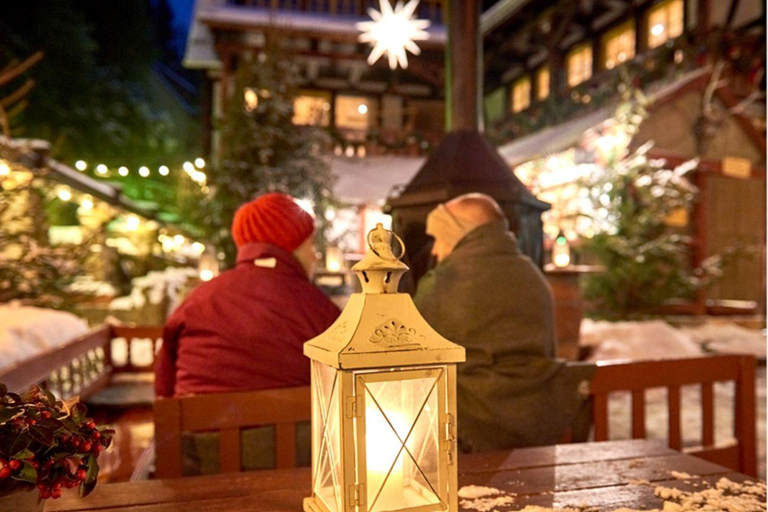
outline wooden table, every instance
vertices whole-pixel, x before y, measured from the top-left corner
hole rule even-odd
[[[637,509],[662,508],[663,502],[654,495],[654,486],[676,487],[687,490],[700,489],[703,481],[713,483],[723,476],[737,482],[748,480],[747,476],[732,472],[724,467],[668,449],[661,442],[632,440],[575,444],[523,449],[513,451],[466,455],[459,459],[459,486],[476,485],[493,487],[517,494],[513,505],[497,508],[503,511],[523,509],[526,505],[557,507],[590,505],[598,510],[609,511],[622,507]],[[310,471],[306,468],[99,485],[90,497],[82,499],[70,494],[58,500],[48,500],[44,512],[82,511],[117,512],[301,512],[303,498],[308,495],[310,488]],[[673,470],[699,476],[684,480],[676,480],[669,473]],[[642,484],[641,480],[649,481],[652,485]]]

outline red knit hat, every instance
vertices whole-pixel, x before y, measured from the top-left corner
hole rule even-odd
[[[271,244],[290,252],[298,248],[314,231],[314,217],[302,208],[293,197],[282,193],[268,193],[241,206],[235,214],[232,227],[232,236],[238,248],[246,243],[262,242]]]

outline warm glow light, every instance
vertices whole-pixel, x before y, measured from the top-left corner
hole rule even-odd
[[[342,268],[343,258],[343,254],[340,248],[336,247],[328,247],[326,251],[326,269],[330,272],[339,272]],[[326,216],[327,219],[327,213]]]
[[[108,169],[106,165],[104,164],[99,164],[96,168],[96,172],[99,174],[103,175],[107,173],[108,171]]]
[[[149,167],[143,166],[139,168],[139,171],[138,171],[141,177],[148,177],[150,173]]]
[[[87,169],[87,164],[86,162],[82,160],[78,160],[75,164],[75,168],[80,171],[83,171]]]
[[[203,253],[205,249],[205,245],[199,242],[194,242],[192,245],[192,250],[198,254],[202,254]]]
[[[140,224],[140,220],[138,216],[134,215],[131,215],[126,218],[126,226],[128,230],[133,231],[137,230]]]
[[[366,455],[367,483],[369,487],[369,492],[374,496],[379,493],[376,503],[376,510],[395,510],[403,508],[404,499],[403,495],[404,485],[403,457],[399,457],[395,464],[395,459],[402,445],[395,434],[395,430],[403,439],[410,429],[408,429],[402,417],[390,411],[387,412],[387,418],[383,417],[377,405],[371,399],[366,406]],[[383,479],[390,473],[385,484]],[[384,482],[383,490],[378,491]]]
[[[80,206],[85,210],[90,210],[92,209],[94,205],[92,200],[88,198],[86,198],[81,202]]]
[[[6,176],[10,173],[10,169],[9,165],[5,162],[1,162],[0,165],[0,176]]]
[[[305,211],[314,217],[314,201],[308,198],[301,198],[295,200],[296,204],[302,208]]]
[[[251,112],[257,108],[259,101],[258,96],[255,90],[251,88],[244,88],[244,100],[245,106],[247,111]]]
[[[196,158],[194,162],[194,165],[199,168],[201,169],[205,167],[205,160],[202,158]]]
[[[429,36],[426,30],[430,25],[430,21],[414,19],[414,14],[420,0],[411,0],[404,5],[399,1],[394,9],[388,0],[379,0],[380,10],[369,8],[368,13],[372,21],[356,23],[356,28],[362,32],[357,39],[361,42],[366,42],[372,44],[373,48],[368,58],[368,63],[372,65],[383,55],[387,55],[390,69],[395,69],[399,64],[403,69],[408,67],[406,50],[418,56],[422,52],[414,41],[427,40]]]
[[[208,269],[204,269],[200,271],[200,279],[203,281],[210,281],[214,276],[214,274],[212,270]]]
[[[183,168],[186,172],[191,174],[191,173],[195,172],[195,170],[194,165],[190,162],[186,161],[188,162],[184,162],[183,167]]]
[[[367,114],[368,110],[368,109],[367,105],[363,104],[360,104],[357,108],[357,110],[359,114],[363,115]]]
[[[71,192],[67,189],[61,189],[58,193],[58,197],[63,201],[70,201],[72,197],[72,196]]]
[[[651,32],[654,36],[658,36],[662,34],[664,32],[665,28],[663,24],[659,23],[659,24],[654,25],[651,30]]]
[[[173,242],[177,245],[183,245],[185,242],[186,241],[184,236],[179,234],[178,234],[173,237]]]
[[[167,166],[163,165],[159,167],[158,172],[161,176],[167,176],[169,173],[169,169]]]
[[[554,262],[555,266],[560,267],[567,267],[570,263],[570,255],[567,253],[562,253],[555,255],[554,260]]]

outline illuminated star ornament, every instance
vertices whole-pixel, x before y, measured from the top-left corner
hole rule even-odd
[[[383,54],[387,55],[390,68],[395,69],[399,64],[403,69],[408,67],[406,49],[415,55],[422,53],[415,41],[427,40],[429,36],[426,30],[430,25],[430,21],[415,19],[414,14],[420,0],[409,0],[405,5],[399,0],[394,9],[388,0],[379,0],[380,12],[370,7],[367,12],[373,21],[362,22],[356,23],[356,28],[362,32],[357,39],[361,42],[366,42],[372,44],[373,48],[367,60],[369,64],[374,64]]]

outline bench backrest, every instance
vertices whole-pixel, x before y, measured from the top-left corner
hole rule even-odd
[[[175,398],[158,398],[155,403],[154,412],[156,451],[156,477],[161,478],[182,477],[182,433],[219,432],[220,469],[222,473],[240,472],[242,468],[241,445],[241,429],[273,425],[275,434],[275,459],[277,468],[296,467],[296,423],[311,421],[311,395],[309,386],[299,387],[256,391],[194,395]]]
[[[673,449],[684,450],[681,423],[681,387],[687,385],[700,385],[702,419],[701,446],[685,448],[686,452],[750,475],[756,475],[756,448],[754,358],[750,356],[734,355],[718,355],[697,358],[628,362],[599,362],[590,389],[591,393],[594,431],[594,441],[609,440],[608,401],[609,393],[627,391],[631,393],[632,438],[639,439],[646,438],[645,417],[645,390],[652,388],[666,388],[668,407],[668,445]],[[721,446],[715,445],[715,413],[713,384],[721,381],[733,381],[735,389],[734,404],[734,429],[735,445]]]

